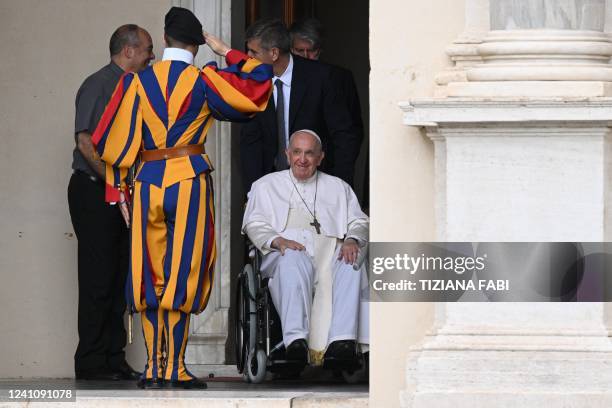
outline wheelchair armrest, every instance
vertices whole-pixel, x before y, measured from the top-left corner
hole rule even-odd
[[[259,265],[260,267],[262,261],[263,255],[253,243],[247,238],[248,258],[249,258],[254,267],[258,270],[259,270]]]

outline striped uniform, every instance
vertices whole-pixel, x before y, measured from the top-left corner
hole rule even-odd
[[[204,311],[210,295],[215,261],[214,204],[210,173],[212,166],[207,154],[145,162],[138,167],[133,197],[130,268],[126,288],[127,303],[130,310],[141,312],[143,329],[148,355],[144,378],[185,381],[193,378],[185,368],[183,361],[189,326],[189,314]],[[200,70],[182,61],[170,60],[158,62],[137,74],[127,73],[121,78],[92,138],[98,152],[106,164],[107,202],[119,201],[119,191],[127,192],[125,179],[140,150],[161,149],[205,143],[207,132],[214,120],[245,121],[265,108],[271,92],[272,68],[233,49],[226,56],[228,68],[219,70],[213,61]],[[162,361],[162,350],[167,354],[167,361]]]

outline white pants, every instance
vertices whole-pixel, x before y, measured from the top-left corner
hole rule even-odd
[[[264,277],[270,278],[268,286],[275,306],[280,316],[283,333],[283,341],[286,347],[298,338],[307,339],[309,334],[312,301],[314,288],[314,266],[312,260],[305,251],[286,250],[284,256],[277,252],[266,254],[263,260],[261,270]],[[368,338],[367,305],[360,305],[364,271],[355,271],[352,266],[341,261],[335,259],[332,264],[333,285],[332,290],[332,318],[328,338],[328,343],[339,340],[352,340]]]

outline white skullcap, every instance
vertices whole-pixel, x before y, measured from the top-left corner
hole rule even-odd
[[[320,138],[318,134],[315,132],[309,129],[302,129],[296,131],[292,133],[289,139],[289,142],[291,145],[292,137],[298,133],[306,133],[311,135],[316,139],[317,143],[322,150],[322,143]]]

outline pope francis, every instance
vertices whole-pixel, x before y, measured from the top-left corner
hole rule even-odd
[[[340,179],[316,170],[325,156],[318,135],[310,130],[300,130],[291,135],[286,153],[290,169],[266,175],[254,183],[250,192],[242,227],[243,231],[263,254],[261,270],[263,276],[270,278],[268,285],[273,302],[280,316],[287,358],[319,365],[335,368],[356,358],[357,346],[365,347],[369,343],[368,326],[367,281],[364,266],[358,265],[359,254],[368,242],[369,220],[360,208],[356,197],[349,185]]]

